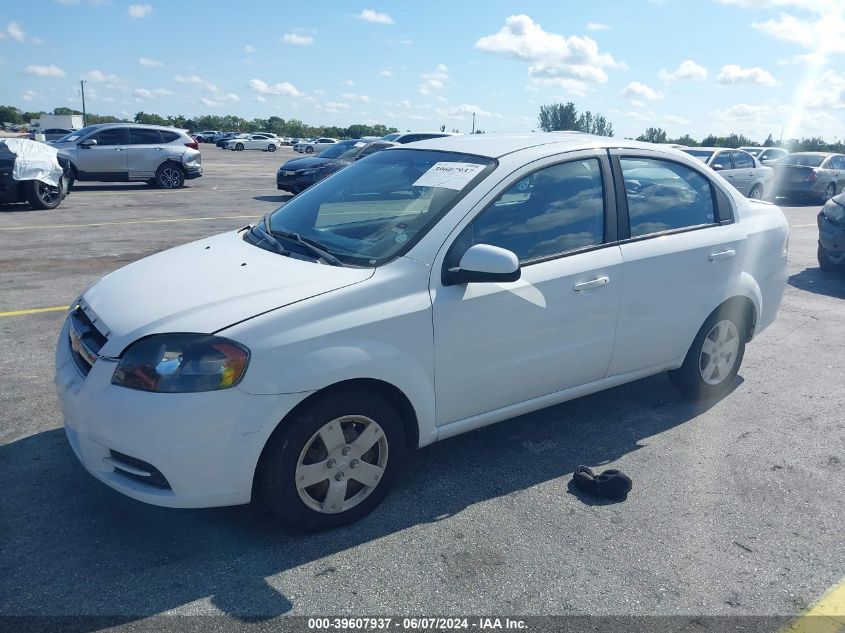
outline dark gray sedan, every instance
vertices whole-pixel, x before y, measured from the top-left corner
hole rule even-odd
[[[813,198],[825,202],[844,190],[845,184],[845,155],[825,152],[801,152],[788,155],[775,164],[774,192],[776,196]]]

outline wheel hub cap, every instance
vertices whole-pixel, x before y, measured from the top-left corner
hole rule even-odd
[[[721,320],[713,327],[704,339],[700,356],[699,365],[700,374],[705,383],[712,385],[717,385],[723,382],[731,372],[736,362],[739,346],[739,336],[737,328],[734,322],[729,320]]]

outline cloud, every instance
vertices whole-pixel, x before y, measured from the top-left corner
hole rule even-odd
[[[437,65],[433,71],[421,74],[423,80],[418,89],[419,94],[424,95],[429,95],[442,89],[446,83],[450,78],[448,67],[442,63]]]
[[[228,103],[235,103],[240,101],[240,97],[232,92],[227,94],[223,94],[217,95],[213,98],[201,97],[200,100],[206,107],[216,107]]]
[[[37,45],[43,44],[43,40],[41,38],[37,37],[32,37],[31,39],[31,43]]]
[[[253,79],[248,82],[248,87],[255,92],[266,95],[280,95],[300,97],[305,95],[289,82],[281,82],[271,85],[264,81],[259,79]]]
[[[776,39],[798,45],[806,49],[822,51],[829,53],[845,53],[845,13],[843,9],[845,5],[841,5],[828,15],[821,16],[816,21],[804,20],[789,14],[781,13],[777,19],[752,23],[752,27]]]
[[[436,108],[435,111],[439,116],[463,119],[469,117],[474,113],[479,117],[489,117],[500,118],[501,115],[495,114],[484,109],[477,105],[464,103],[459,105],[451,106],[447,108]]]
[[[262,103],[266,102],[268,100],[264,96],[259,94],[259,95],[256,96],[254,100],[257,102]]]
[[[128,6],[128,13],[129,17],[137,19],[146,17],[151,11],[152,13],[153,7],[149,4],[134,4]]]
[[[293,33],[285,33],[280,41],[284,43],[295,45],[305,46],[309,46],[313,45],[314,41],[313,37],[309,35],[300,35]]]
[[[340,84],[346,86],[351,87],[355,85],[353,81],[348,79],[343,81]]]
[[[178,75],[174,76],[174,80],[180,83],[199,85],[212,92],[218,92],[219,88],[211,82],[195,74],[187,76]]]
[[[360,14],[355,16],[357,19],[372,23],[391,25],[394,24],[393,18],[389,15],[385,13],[381,13],[370,9],[363,9]]]
[[[393,71],[391,69],[385,68],[386,69],[382,69],[379,73],[381,76],[388,77],[393,77],[394,75]]]
[[[778,85],[778,83],[769,72],[759,67],[754,67],[744,68],[735,64],[730,64],[722,67],[721,71],[715,79],[722,84],[756,84],[770,87]]]
[[[330,113],[336,114],[351,108],[350,104],[339,102],[332,102],[330,101],[323,104],[319,104],[315,105],[315,109]]]
[[[480,38],[475,44],[475,48],[487,52],[506,55],[529,63],[528,74],[534,85],[555,85],[564,87],[573,92],[583,93],[588,84],[605,83],[608,79],[606,68],[625,68],[624,64],[614,59],[610,54],[600,52],[598,45],[592,38],[585,36],[565,36],[545,31],[527,15],[512,15],[506,19],[505,24],[499,32]]]
[[[840,109],[845,108],[845,76],[833,70],[826,70],[817,80],[806,85],[803,94],[807,108],[815,110],[824,109]]]
[[[347,92],[342,94],[342,98],[350,101],[354,101],[364,103],[368,103],[371,101],[367,95],[357,95],[353,93]]]
[[[31,90],[26,90],[20,95],[20,99],[24,101],[31,101],[38,97],[38,95],[35,91]]]
[[[248,44],[243,47],[244,52],[249,54],[254,53],[256,52],[256,48],[253,46]]]
[[[24,70],[24,74],[45,77],[62,77],[66,76],[66,72],[60,67],[53,65],[44,66],[40,65],[28,65]]]
[[[16,22],[12,21],[13,22],[9,22],[6,28],[6,34],[12,39],[22,44],[26,39],[26,35],[22,27]]]
[[[697,81],[702,81],[706,79],[708,75],[708,70],[691,59],[682,62],[675,71],[669,71],[663,68],[658,72],[658,76],[664,81],[669,82],[687,79]]]
[[[680,116],[670,114],[662,116],[662,121],[670,124],[683,125],[687,125],[692,124],[690,120]]]
[[[603,31],[612,30],[611,26],[603,23],[589,22],[587,25],[587,30],[594,31]]]
[[[173,94],[171,91],[163,88],[151,89],[140,88],[133,91],[133,96],[139,100],[152,100],[159,97],[168,96]]]
[[[141,66],[150,67],[158,67],[163,66],[163,62],[156,60],[144,57],[139,57],[138,62]]]
[[[645,101],[655,101],[663,99],[663,94],[640,82],[632,81],[618,94],[627,99],[637,106],[642,106]]]
[[[99,70],[94,69],[82,74],[79,78],[93,82],[119,82],[120,78],[115,75],[107,74]]]

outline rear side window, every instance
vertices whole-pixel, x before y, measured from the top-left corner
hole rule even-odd
[[[522,263],[604,243],[604,193],[600,165],[596,158],[559,164],[542,169],[520,180],[504,192],[464,230],[456,240],[450,258],[455,266],[469,246],[482,243],[502,247],[515,253]]]
[[[157,129],[137,128],[130,128],[129,133],[129,143],[137,145],[140,144],[157,144],[161,143],[160,133]]]
[[[845,159],[839,156],[834,156],[830,162],[830,167],[833,169],[845,169]]]
[[[739,151],[733,153],[734,159],[734,165],[736,169],[754,168],[754,161],[749,155],[744,152]]]
[[[164,143],[169,143],[177,140],[181,137],[178,133],[170,131],[161,131],[161,135]]]
[[[99,132],[92,137],[92,138],[97,140],[97,146],[107,146],[122,145],[126,143],[125,136],[126,128],[111,128]]]
[[[721,152],[714,157],[711,164],[714,168],[719,167],[724,170],[728,170],[732,169],[731,156],[731,152]]]
[[[631,237],[637,237],[666,231],[716,223],[717,215],[710,182],[697,172],[681,164],[658,159],[642,158],[621,158],[620,163],[626,190]]]

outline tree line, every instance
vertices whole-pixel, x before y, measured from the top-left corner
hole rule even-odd
[[[838,141],[831,143],[820,137],[805,137],[776,141],[771,134],[761,143],[742,134],[732,133],[726,136],[721,136],[710,134],[699,141],[688,134],[671,139],[665,129],[658,127],[648,127],[636,140],[654,143],[675,144],[691,147],[700,146],[737,148],[743,146],[783,147],[793,151],[821,151],[845,153],[845,143]],[[541,105],[538,120],[538,127],[545,132],[570,130],[613,137],[613,125],[606,120],[604,116],[592,113],[588,110],[580,114],[573,102]]]

